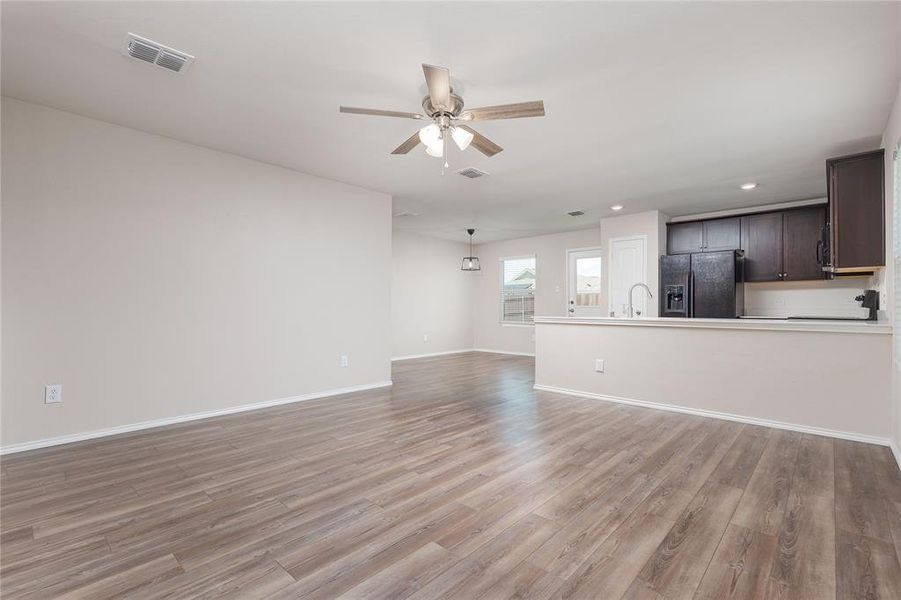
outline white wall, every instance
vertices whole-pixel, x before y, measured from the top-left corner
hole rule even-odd
[[[386,382],[390,376],[391,200],[389,196],[4,97],[2,105],[2,314],[2,445],[13,444],[346,387]],[[43,405],[44,385],[63,384],[63,404]],[[349,368],[339,368],[340,354],[349,355]]]
[[[894,307],[894,299],[899,290],[897,289],[898,283],[895,279],[899,275],[894,270],[893,229],[895,206],[901,199],[895,196],[893,153],[901,144],[901,84],[882,140],[882,146],[885,150],[885,172],[886,244],[886,267],[881,288],[883,307],[891,318],[901,319],[901,315],[895,314]],[[901,364],[901,357],[895,355],[895,363],[893,387],[894,413],[893,418],[896,449],[901,446],[901,377],[897,365]]]
[[[474,291],[474,343],[476,348],[529,354],[534,353],[534,328],[529,326],[500,325],[500,281],[499,262],[501,258],[531,255],[536,255],[535,314],[541,316],[564,316],[566,312],[566,250],[575,248],[600,246],[600,234],[595,227],[590,229],[482,244],[478,245],[476,252],[480,259],[482,269],[476,276],[476,287]]]
[[[891,437],[891,335],[879,333],[849,333],[706,328],[686,326],[644,326],[625,324],[594,325],[539,323],[537,329],[536,384],[602,396],[725,414],[847,434],[884,443]],[[605,360],[604,373],[595,372],[595,358]]]
[[[666,253],[666,223],[669,218],[658,211],[647,211],[639,213],[605,218],[600,221],[601,244],[604,258],[602,269],[602,304],[605,316],[608,314],[609,295],[610,251],[610,240],[622,237],[643,236],[647,237],[647,279],[646,283],[655,297],[647,302],[647,316],[659,316],[659,256]]]
[[[395,230],[392,241],[392,356],[396,358],[462,350],[473,349],[473,292],[477,279],[474,273],[461,270],[461,259],[469,253],[469,244],[447,241]]]
[[[750,283],[745,283],[745,314],[755,316],[785,317],[792,316],[835,316],[857,318],[867,318],[869,311],[860,307],[860,303],[853,299],[865,289],[872,289],[874,282],[872,277],[837,278],[831,281],[814,281]]]

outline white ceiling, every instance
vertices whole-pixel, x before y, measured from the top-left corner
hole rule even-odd
[[[624,204],[626,213],[656,208],[673,215],[823,196],[826,157],[877,147],[897,90],[901,68],[901,3],[361,3],[2,2],[2,94],[393,194],[396,212],[406,210],[421,214],[396,219],[396,227],[463,241],[465,227],[477,226],[481,241],[589,227],[614,204]],[[442,177],[439,160],[426,156],[421,147],[405,157],[388,153],[417,129],[416,121],[338,114],[338,104],[417,112],[425,91],[421,62],[449,66],[454,87],[471,106],[544,99],[547,117],[480,123],[475,127],[506,149],[491,159],[473,150],[450,154],[451,172]],[[128,31],[197,56],[187,74],[176,75],[121,56],[121,46]],[[468,165],[490,172],[490,177],[470,181],[452,172]],[[743,193],[737,186],[746,181],[760,181],[760,189]],[[581,218],[564,215],[573,208],[587,211]]]

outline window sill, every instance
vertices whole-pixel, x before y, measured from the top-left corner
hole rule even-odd
[[[535,323],[527,323],[505,322],[501,321],[500,324],[503,327],[512,327],[533,328]]]

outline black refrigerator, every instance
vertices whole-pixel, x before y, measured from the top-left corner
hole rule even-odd
[[[660,317],[701,318],[736,318],[744,314],[744,259],[742,250],[723,251],[660,256]]]

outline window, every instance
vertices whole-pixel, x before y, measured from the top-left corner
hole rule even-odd
[[[536,260],[534,256],[527,257],[506,258],[500,260],[501,286],[501,322],[507,324],[529,325],[533,323],[534,315],[534,293],[536,281]]]

